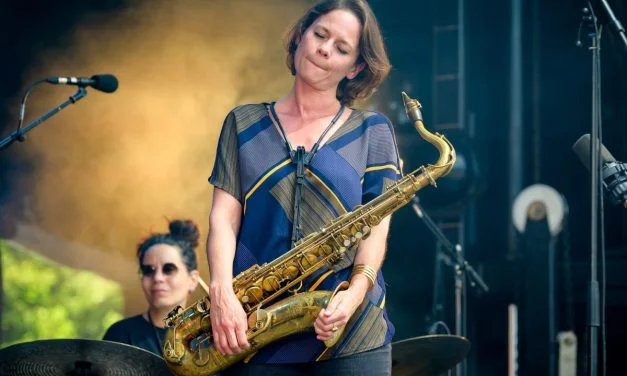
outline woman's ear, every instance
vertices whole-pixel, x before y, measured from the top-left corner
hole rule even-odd
[[[365,67],[365,63],[363,62],[358,64],[357,64],[350,70],[346,76],[349,80],[351,80],[355,78]]]

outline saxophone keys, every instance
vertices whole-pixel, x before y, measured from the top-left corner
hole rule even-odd
[[[322,256],[326,256],[330,255],[333,251],[332,247],[327,244],[325,244],[319,247],[320,250],[319,253]]]
[[[178,306],[169,312],[165,320],[166,321],[166,325],[170,327],[175,325],[174,324],[174,323],[180,314],[183,312],[183,308],[180,306]]]
[[[252,304],[260,302],[263,298],[264,293],[262,289],[257,286],[251,286],[251,287],[247,289],[243,296],[240,298],[241,302],[247,304],[252,303]]]
[[[301,265],[306,269],[308,269],[312,267],[318,260],[317,256],[311,253],[308,253],[303,255],[303,256],[300,260]]]
[[[267,292],[272,292],[278,290],[280,287],[280,283],[278,277],[274,275],[269,275],[269,276],[263,279],[262,284],[263,289]]]
[[[300,274],[299,270],[296,266],[292,265],[289,265],[282,270],[281,275],[285,278],[291,280],[295,278]]]
[[[371,225],[375,225],[381,222],[381,217],[375,214],[370,214],[367,220],[368,225],[365,226]],[[368,230],[370,230],[370,227],[368,227]]]
[[[269,328],[273,321],[274,315],[263,309],[259,308],[248,316],[248,323],[249,329],[247,333],[248,340],[251,346],[255,346],[257,342],[253,340],[256,336],[264,332]]]
[[[346,235],[342,234],[338,235],[336,242],[341,246],[346,247],[347,247],[351,245],[351,241],[349,237]]]
[[[424,173],[427,177],[429,181],[430,185],[437,187],[437,184],[435,180],[431,174],[429,170],[425,170]]]
[[[356,223],[352,226],[351,231],[352,236],[353,234],[353,242],[355,242],[363,238],[368,232],[370,228],[366,225],[361,223]]]
[[[207,312],[207,305],[202,301],[198,301],[196,304],[196,311],[202,314]]]
[[[290,289],[288,289],[289,292],[295,295],[296,294],[302,289],[303,285],[303,281],[301,280],[298,285],[293,287]]]

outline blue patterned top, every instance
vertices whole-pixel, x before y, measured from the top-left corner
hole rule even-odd
[[[209,182],[232,195],[242,204],[243,213],[234,262],[235,275],[254,265],[272,261],[290,249],[294,199],[295,169],[280,131],[270,117],[267,103],[240,106],[231,111],[225,119],[218,144],[215,163]],[[399,158],[393,128],[388,118],[379,113],[354,109],[349,117],[317,152],[306,169],[302,196],[300,225],[304,235],[317,231],[336,217],[380,195],[387,186],[400,178]],[[262,349],[250,359],[250,363],[301,363],[344,356],[373,349],[391,342],[395,330],[385,311],[385,286],[383,275],[379,271],[375,287],[369,291],[365,300],[346,326],[343,336],[334,347],[327,349],[322,341],[317,340],[314,331],[289,336]],[[319,290],[334,290],[336,286],[350,278],[355,252],[347,252],[347,257],[329,273],[321,272],[309,279],[310,285],[317,281]]]

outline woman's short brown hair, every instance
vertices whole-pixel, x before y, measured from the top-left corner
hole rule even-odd
[[[364,100],[368,98],[387,76],[391,67],[385,48],[382,35],[377,21],[368,3],[363,0],[322,0],[316,4],[291,26],[285,37],[285,43],[287,51],[287,65],[294,76],[296,72],[294,62],[294,56],[300,39],[305,31],[321,16],[337,9],[347,10],[353,13],[360,21],[362,28],[359,44],[359,56],[356,63],[364,63],[365,67],[358,75],[351,80],[345,78],[339,83],[336,96],[342,104],[350,105],[356,100]]]

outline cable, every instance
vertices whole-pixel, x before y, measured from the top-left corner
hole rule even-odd
[[[447,335],[451,334],[450,330],[444,321],[437,321],[431,325],[429,329],[429,334],[437,334],[438,330],[436,329],[440,326],[443,327]],[[452,375],[452,369],[451,369],[446,373],[450,376]]]
[[[26,104],[30,91],[36,86],[41,83],[46,82],[46,79],[40,79],[30,84],[25,91],[21,101],[19,113],[18,118],[17,131],[18,131],[22,128],[25,114],[25,110]],[[18,139],[19,141],[23,141],[25,137],[21,136]]]
[[[450,330],[446,324],[445,322],[440,320],[441,321],[437,321],[430,326],[428,332],[430,334],[437,334],[438,332],[438,327],[443,327],[447,335],[449,335],[451,334]]]

